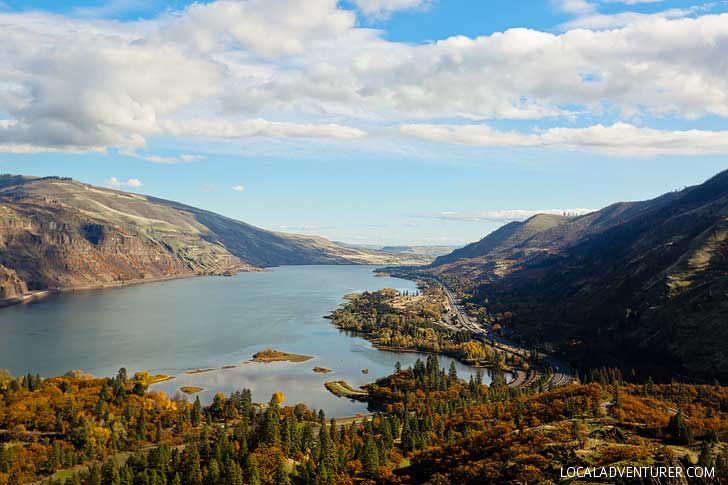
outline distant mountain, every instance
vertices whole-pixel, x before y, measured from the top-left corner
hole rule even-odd
[[[0,176],[0,298],[16,296],[26,286],[31,289],[70,288],[90,288],[139,281],[204,274],[219,275],[278,265],[316,264],[392,264],[422,262],[418,258],[344,247],[319,237],[284,234],[264,230],[239,221],[175,202],[88,185],[66,178],[46,177]]]
[[[546,219],[542,215],[521,223],[512,223],[474,244],[434,262],[430,271],[443,277],[466,281],[475,301],[486,305],[493,320],[502,324],[505,331],[537,343],[550,342],[581,366],[612,365],[639,368],[656,375],[668,376],[677,373],[728,380],[728,356],[725,351],[728,340],[728,172],[723,172],[703,184],[647,201],[615,204],[599,211],[575,218]]]
[[[373,250],[384,253],[401,254],[399,255],[417,257],[422,259],[423,264],[431,262],[434,258],[449,254],[460,246],[440,245],[413,245],[391,246],[385,246],[369,244],[364,244],[358,245],[345,243],[336,241],[336,244],[351,248]]]

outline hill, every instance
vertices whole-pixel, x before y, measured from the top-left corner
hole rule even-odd
[[[455,254],[436,260],[430,271],[443,277],[463,281],[473,295],[472,302],[487,306],[491,322],[498,322],[506,332],[537,344],[551,344],[581,366],[617,365],[667,377],[679,374],[728,380],[728,358],[724,352],[728,338],[728,172],[724,172],[703,184],[647,201],[615,204],[599,211],[572,219],[556,221],[541,231],[529,232],[534,220],[509,225],[462,251],[464,258]]]
[[[171,201],[89,185],[65,178],[51,177],[41,178],[5,175],[0,180],[0,295],[15,296],[26,286],[32,290],[89,288],[193,275],[221,275],[279,265],[318,264],[393,264],[422,261],[414,257],[343,247],[323,238],[270,232],[224,216]]]

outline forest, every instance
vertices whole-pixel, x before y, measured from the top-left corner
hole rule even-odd
[[[416,296],[401,293],[393,289],[385,289],[348,296],[348,302],[333,312],[331,316],[332,323],[341,329],[355,333],[373,342],[376,347],[385,350],[430,352],[450,356],[466,364],[502,370],[523,366],[525,362],[520,356],[501,352],[472,338],[472,332],[455,328],[447,323],[447,315],[443,290],[438,286],[425,286],[421,287],[421,294]]]
[[[275,393],[267,404],[253,403],[251,390],[242,389],[227,396],[218,393],[208,407],[150,392],[139,376],[128,377],[124,368],[113,379],[71,375],[44,379],[31,375],[18,378],[3,374],[0,386],[0,484],[40,483],[78,485],[135,484],[294,484],[401,483],[405,484],[556,483],[561,466],[656,465],[715,467],[717,477],[728,476],[728,388],[715,385],[626,383],[618,371],[603,369],[594,372],[581,383],[539,393],[536,389],[514,389],[497,382],[488,386],[482,383],[479,374],[462,379],[453,367],[443,370],[435,354],[409,368],[397,367],[392,374],[369,385],[371,417],[345,426],[303,405],[287,406],[282,392]]]

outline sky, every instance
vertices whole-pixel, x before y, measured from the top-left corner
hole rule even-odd
[[[319,235],[350,243],[384,245],[459,245],[475,241],[503,224],[542,212],[578,214],[624,200],[641,200],[702,182],[728,166],[728,1],[667,0],[253,0],[221,0],[195,3],[182,0],[0,0],[0,173],[69,176],[88,183],[162,197],[208,209],[271,230]]]

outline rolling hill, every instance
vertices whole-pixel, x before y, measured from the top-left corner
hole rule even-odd
[[[415,257],[350,248],[335,244],[323,238],[271,232],[218,214],[162,199],[98,187],[59,177],[38,177],[0,176],[0,295],[15,297],[26,287],[32,290],[89,288],[192,275],[221,275],[279,265],[318,264],[392,264],[423,261]]]

